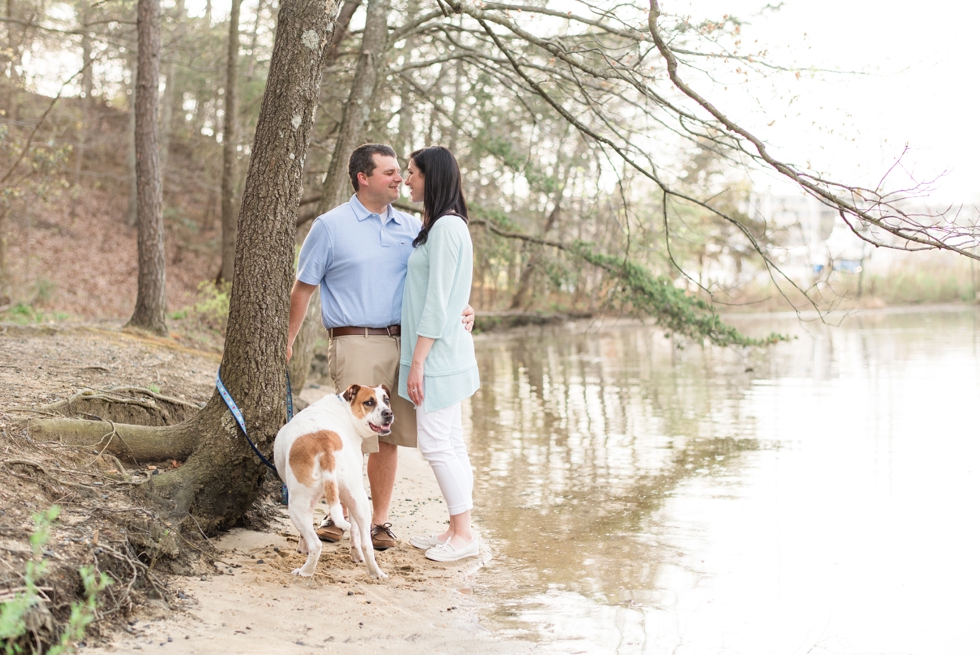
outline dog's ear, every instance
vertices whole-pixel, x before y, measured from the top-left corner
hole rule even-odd
[[[342,395],[345,401],[349,403],[353,401],[356,397],[360,389],[360,385],[356,384],[351,384],[345,391]]]
[[[388,396],[390,399],[391,395],[391,392],[387,385],[382,384],[381,386],[382,388]]]

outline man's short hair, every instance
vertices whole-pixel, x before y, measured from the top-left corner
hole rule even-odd
[[[348,170],[350,180],[355,192],[359,191],[359,183],[357,177],[359,173],[363,173],[369,177],[373,172],[376,166],[373,157],[375,154],[397,158],[395,151],[389,146],[382,144],[364,144],[355,149],[350,156]]]

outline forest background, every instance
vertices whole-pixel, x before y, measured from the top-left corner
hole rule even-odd
[[[304,196],[297,218],[299,243],[314,216],[345,200],[351,192],[345,173],[347,152],[366,140],[391,143],[402,156],[422,145],[440,143],[454,150],[464,170],[477,255],[472,303],[483,316],[584,315],[613,312],[650,313],[602,258],[627,261],[685,293],[726,310],[760,310],[976,300],[979,275],[972,260],[956,256],[876,257],[869,241],[906,251],[909,241],[855,231],[829,206],[818,204],[814,239],[805,211],[771,211],[772,179],[759,172],[767,163],[727,145],[712,125],[689,125],[670,112],[671,94],[630,94],[607,73],[647,67],[654,42],[641,29],[648,9],[642,4],[602,8],[578,2],[478,5],[481,15],[422,0],[351,0],[342,4],[327,59],[314,136],[304,171]],[[136,302],[137,199],[135,138],[136,2],[7,0],[0,23],[4,38],[0,61],[0,320],[126,319]],[[231,7],[163,2],[158,121],[162,188],[168,330],[199,345],[221,347],[240,198],[273,43],[278,7],[273,0],[233,0]],[[717,90],[759,83],[791,89],[804,77],[833,83],[865,72],[830,70],[768,60],[764,44],[742,42],[742,29],[760,15],[739,18],[723,13],[709,21],[671,14],[671,43],[694,80]],[[901,173],[869,187],[932,223],[974,223],[976,207],[928,202],[929,184],[915,178],[899,164]],[[851,237],[844,249],[815,251],[835,230]],[[837,117],[818,113],[812,123],[830,140]],[[803,191],[777,182],[777,201],[804,197]],[[666,71],[651,64],[643,82],[663,83]],[[883,154],[877,174],[885,175],[895,162]],[[488,15],[499,36],[481,28]]]

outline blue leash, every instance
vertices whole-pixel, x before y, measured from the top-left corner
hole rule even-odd
[[[260,460],[278,476],[275,466],[261,453],[248,435],[243,415],[223,383],[221,379],[219,366],[216,381],[217,390],[238,424],[250,447]],[[287,422],[293,418],[293,400],[290,379],[287,370],[286,375],[286,389]],[[288,504],[288,494],[285,483],[282,487],[282,504]]]

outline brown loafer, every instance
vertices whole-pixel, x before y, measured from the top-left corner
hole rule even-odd
[[[317,529],[316,533],[320,540],[331,543],[339,542],[343,538],[344,530],[335,524],[332,520],[328,518],[327,523]]]
[[[391,529],[391,523],[386,523],[382,525],[373,525],[371,529],[371,534],[372,544],[375,550],[379,551],[383,551],[395,546],[397,544],[397,540]]]

